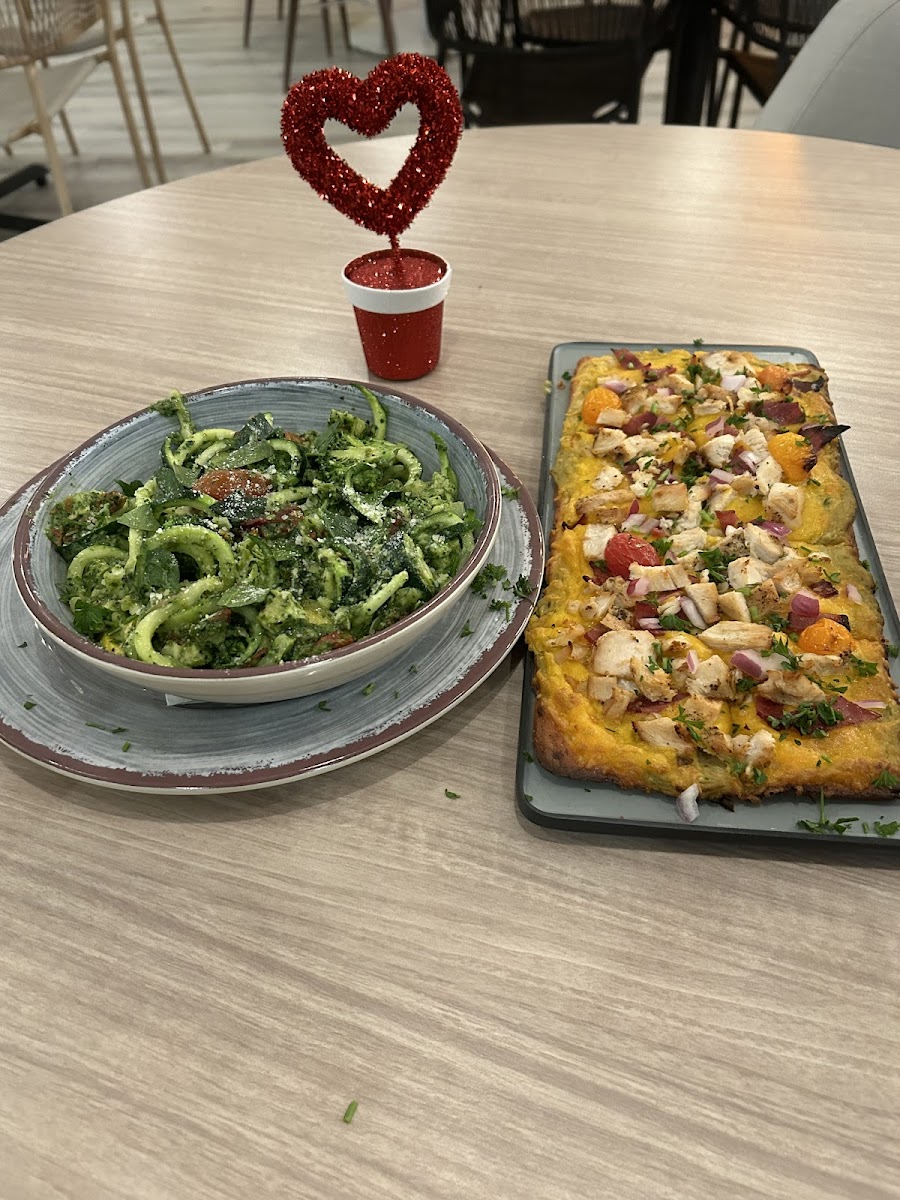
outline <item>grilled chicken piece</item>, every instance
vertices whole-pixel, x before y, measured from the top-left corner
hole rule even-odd
[[[809,702],[817,702],[825,698],[825,691],[800,671],[770,671],[766,680],[758,686],[757,692],[773,701],[784,704],[797,704]]]
[[[741,431],[736,440],[736,452],[749,451],[755,455],[761,460],[768,455],[768,445],[765,435],[759,430],[750,426]]]
[[[766,455],[758,465],[755,475],[756,482],[763,495],[767,495],[773,486],[782,480],[782,467],[772,455]]]
[[[785,596],[794,594],[802,587],[802,582],[796,567],[791,563],[786,563],[772,574],[771,581],[776,587],[780,595]]]
[[[597,489],[603,491],[607,491],[617,487],[624,482],[625,477],[621,471],[616,467],[612,465],[608,465],[601,470],[592,482],[592,486]]]
[[[608,676],[591,675],[587,684],[587,693],[590,698],[602,702],[609,701],[613,695],[614,689],[618,686],[618,682],[614,677]]]
[[[693,675],[688,675],[684,685],[690,695],[707,697],[712,696],[731,700],[735,695],[732,674],[727,665],[718,655],[714,655],[701,662]]]
[[[756,494],[760,489],[756,479],[751,473],[746,473],[735,476],[730,485],[733,492],[741,496],[745,496]]]
[[[718,596],[718,606],[723,617],[729,620],[747,623],[752,622],[747,601],[742,593],[735,591],[729,591]]]
[[[773,564],[782,558],[784,554],[784,548],[781,542],[771,533],[751,523],[746,525],[744,529],[746,543],[751,556],[768,564]]]
[[[617,721],[624,715],[635,696],[634,692],[623,686],[617,686],[613,691],[612,697],[604,705],[605,716],[612,721]]]
[[[722,713],[724,705],[719,701],[713,700],[701,695],[692,694],[684,701],[679,710],[687,720],[700,721],[708,725],[714,724]]]
[[[698,356],[707,368],[711,370],[717,370],[723,375],[746,375],[751,378],[755,377],[755,373],[749,362],[741,352],[733,350],[709,352]]]
[[[641,739],[652,746],[676,751],[679,756],[690,757],[690,750],[686,742],[680,735],[674,721],[667,717],[656,717],[634,722],[634,727]]]
[[[593,671],[600,675],[612,675],[622,679],[631,678],[631,660],[636,656],[646,661],[652,653],[654,638],[649,631],[615,630],[601,636],[596,644],[592,664]]]
[[[711,583],[687,584],[684,588],[685,593],[696,605],[705,622],[710,625],[718,620],[718,592],[715,584]]]
[[[647,699],[655,702],[671,700],[674,696],[676,691],[671,684],[669,675],[661,669],[652,669],[646,660],[636,656],[631,659],[631,672],[632,678],[638,689]]]
[[[770,762],[774,754],[776,743],[775,737],[769,730],[760,730],[751,736],[739,735],[732,738],[732,751],[735,756],[746,763],[746,774],[752,767],[764,767]]]
[[[595,424],[600,427],[619,429],[629,420],[630,414],[621,409],[604,409],[599,413]]]
[[[772,485],[765,500],[765,508],[767,516],[771,519],[784,522],[793,528],[800,520],[802,514],[804,497],[801,489],[793,485],[779,482]]]
[[[707,541],[706,532],[700,528],[694,528],[672,535],[670,551],[676,558],[695,550],[705,548]]]
[[[596,455],[608,455],[617,450],[626,440],[626,435],[619,428],[601,428],[594,439],[592,451]]]
[[[671,484],[659,484],[652,494],[651,503],[654,511],[658,513],[673,512],[683,512],[688,506],[688,492],[685,484],[680,482]]]
[[[657,449],[657,444],[653,437],[642,434],[636,434],[626,438],[619,446],[619,451],[624,459],[637,458],[644,456],[654,456]]]
[[[595,623],[602,621],[608,613],[613,601],[613,596],[609,593],[601,592],[584,603],[580,608],[580,616],[588,622]]]
[[[731,434],[723,434],[709,440],[702,448],[701,452],[713,468],[725,468],[730,461],[735,447],[736,438]]]
[[[698,638],[712,650],[718,653],[730,653],[738,650],[753,649],[761,650],[770,647],[773,631],[767,626],[752,623],[732,621],[722,621],[697,634]]]
[[[633,501],[633,496],[629,488],[620,488],[597,495],[580,498],[576,503],[576,512],[580,515],[592,515],[598,518],[599,523],[617,524],[627,516]],[[625,512],[621,514],[623,507]]]
[[[615,526],[608,524],[587,524],[585,528],[583,540],[583,554],[586,559],[600,559],[605,552],[606,546],[610,539],[616,532]]]
[[[768,577],[770,573],[766,564],[751,556],[745,556],[733,560],[728,564],[727,573],[730,587],[735,590],[762,583]]]
[[[645,566],[633,563],[630,568],[631,579],[647,579],[650,584],[650,591],[662,592],[683,588],[691,581],[684,567],[679,564],[666,564],[659,566]]]

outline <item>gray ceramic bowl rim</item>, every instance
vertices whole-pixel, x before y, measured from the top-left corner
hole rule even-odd
[[[445,424],[467,448],[479,464],[487,484],[486,509],[483,525],[468,562],[427,604],[385,629],[344,647],[303,659],[268,666],[219,669],[163,667],[108,652],[80,635],[60,620],[41,599],[32,570],[30,549],[35,515],[46,497],[74,460],[106,435],[151,411],[151,405],[107,426],[50,466],[19,520],[13,546],[14,577],[19,594],[39,625],[76,651],[98,661],[143,674],[175,679],[214,680],[253,678],[286,673],[317,663],[334,661],[381,642],[416,623],[466,585],[483,566],[482,561],[499,527],[502,500],[497,472],[491,456],[479,440],[460,422],[436,407],[408,393],[367,384],[362,384],[380,396],[393,396],[414,408],[423,410]],[[184,394],[188,402],[244,386],[253,386],[262,390],[265,385],[320,383],[359,387],[359,381],[320,376],[282,376],[239,380]]]

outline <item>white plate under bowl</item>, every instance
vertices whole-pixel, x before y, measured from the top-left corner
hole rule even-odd
[[[78,491],[110,488],[117,479],[146,479],[159,468],[160,445],[174,427],[172,421],[147,408],[109,427],[49,469],[21,516],[14,544],[14,572],[19,594],[47,635],[68,652],[121,681],[182,697],[224,704],[265,703],[319,692],[369,674],[416,643],[457,603],[490,553],[500,520],[500,494],[497,474],[487,450],[455,419],[408,394],[372,387],[387,412],[388,438],[408,445],[430,475],[439,465],[433,434],[443,438],[459,482],[459,497],[483,524],[471,555],[455,577],[421,608],[381,631],[350,645],[309,659],[271,666],[215,670],[194,670],[151,665],[108,652],[75,632],[68,607],[58,598],[66,568],[44,533],[51,508],[57,501]],[[332,409],[348,410],[366,418],[371,414],[360,388],[351,381],[303,378],[241,381],[189,394],[186,398],[197,426],[240,428],[250,416],[261,411],[272,413],[275,423],[297,431],[323,428]]]

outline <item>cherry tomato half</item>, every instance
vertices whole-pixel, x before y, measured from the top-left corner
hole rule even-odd
[[[661,566],[661,560],[655,549],[646,539],[631,533],[618,533],[613,536],[607,544],[604,556],[609,573],[626,579],[630,577],[630,566],[634,563],[647,566]]]
[[[203,474],[195,485],[195,490],[221,501],[237,490],[247,496],[258,497],[266,494],[271,488],[271,481],[262,474],[242,469],[214,469]]]

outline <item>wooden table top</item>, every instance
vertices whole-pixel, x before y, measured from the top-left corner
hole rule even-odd
[[[516,816],[514,782],[522,658],[517,656],[456,711],[388,752],[335,773],[271,791],[196,799],[109,793],[56,777],[0,749],[0,1194],[20,1200],[320,1198],[550,1200],[872,1200],[900,1196],[898,875],[892,858],[830,843],[776,849],[546,833]],[[893,592],[900,590],[900,406],[894,344],[900,324],[899,154],[891,150],[779,135],[702,129],[581,127],[468,132],[447,180],[407,241],[444,254],[455,267],[441,367],[409,388],[459,417],[536,486],[548,355],[555,342],[585,338],[801,345],[816,352],[828,370],[850,457]],[[343,264],[375,241],[318,200],[280,159],[188,179],[84,212],[0,246],[0,498],[97,429],[169,391],[260,375],[316,373],[365,378],[359,342],[337,279]],[[391,176],[408,143],[394,139],[352,147],[347,156],[380,183]],[[340,1120],[350,1099],[360,1101],[352,1126]]]

